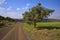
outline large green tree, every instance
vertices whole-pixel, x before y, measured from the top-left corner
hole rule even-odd
[[[41,6],[41,3],[37,3],[39,4],[35,6],[30,9],[29,10],[29,11],[24,12],[23,17],[23,18],[26,23],[33,24],[34,26],[35,27],[36,27],[36,23],[39,21],[42,21],[42,19],[47,18],[49,16],[50,16],[51,13],[55,11]]]

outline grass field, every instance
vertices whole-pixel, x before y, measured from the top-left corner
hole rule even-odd
[[[43,29],[47,28],[48,29],[52,29],[57,28],[55,29],[60,29],[60,22],[40,22],[42,23],[37,23],[37,28]]]
[[[37,29],[32,26],[34,25],[30,25],[25,23],[24,27],[25,26],[24,28],[27,33],[31,36],[33,40],[60,40],[60,29],[56,29],[56,28],[49,30],[47,28],[50,27],[48,28],[52,27],[50,28],[55,27],[60,27],[60,22],[40,22],[42,23],[37,23],[37,27],[41,30],[37,30]],[[44,29],[41,29],[39,28],[43,28]],[[46,28],[44,28],[45,26]]]

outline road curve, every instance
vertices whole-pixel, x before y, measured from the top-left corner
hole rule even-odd
[[[28,37],[24,31],[23,27],[23,23],[19,23],[9,31],[1,40],[30,40],[32,39]]]

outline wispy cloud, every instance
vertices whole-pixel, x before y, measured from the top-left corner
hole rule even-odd
[[[21,9],[26,11],[27,10],[28,10],[30,5],[31,4],[27,3],[26,6],[21,8]]]
[[[17,8],[17,11],[21,10],[21,8]]]
[[[11,10],[13,8],[11,6],[7,8],[7,11]]]
[[[5,10],[5,8],[4,7],[0,7],[0,10]]]
[[[0,0],[0,5],[6,2],[5,1],[5,0]]]
[[[3,5],[7,4],[9,3],[5,0],[0,0],[0,4],[1,6],[2,4],[2,8],[0,5],[0,14],[2,16],[14,18],[22,18],[22,13],[27,10],[28,10],[28,9],[30,5],[29,3],[25,4],[24,8],[22,5],[22,8],[18,7],[17,6],[15,10],[18,10],[16,11],[10,11],[14,8],[13,7],[12,5],[8,5],[7,8],[4,6]]]
[[[16,12],[7,12],[7,16],[13,18],[18,18],[18,19],[22,18],[22,15],[20,13]]]
[[[30,6],[29,2],[28,4],[27,2],[26,6]]]
[[[5,15],[6,11],[4,7],[0,7],[0,15],[5,16],[6,14]]]
[[[22,14],[20,12],[16,12],[12,11],[14,12],[10,11],[5,10],[7,9],[3,7],[0,7],[0,15],[3,16],[8,17],[21,19],[22,18]],[[11,7],[6,8],[8,9],[9,10],[11,10]]]
[[[26,6],[25,6],[21,8],[16,8],[17,11],[21,10],[25,10],[25,11],[29,9],[30,4],[28,3],[27,2]]]
[[[30,5],[31,4],[27,3],[25,9],[28,10]]]

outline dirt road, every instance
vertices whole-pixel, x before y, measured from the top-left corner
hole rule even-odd
[[[31,38],[27,37],[29,36],[25,34],[27,33],[25,33],[23,27],[23,23],[19,23],[9,31],[1,40],[31,40]]]

